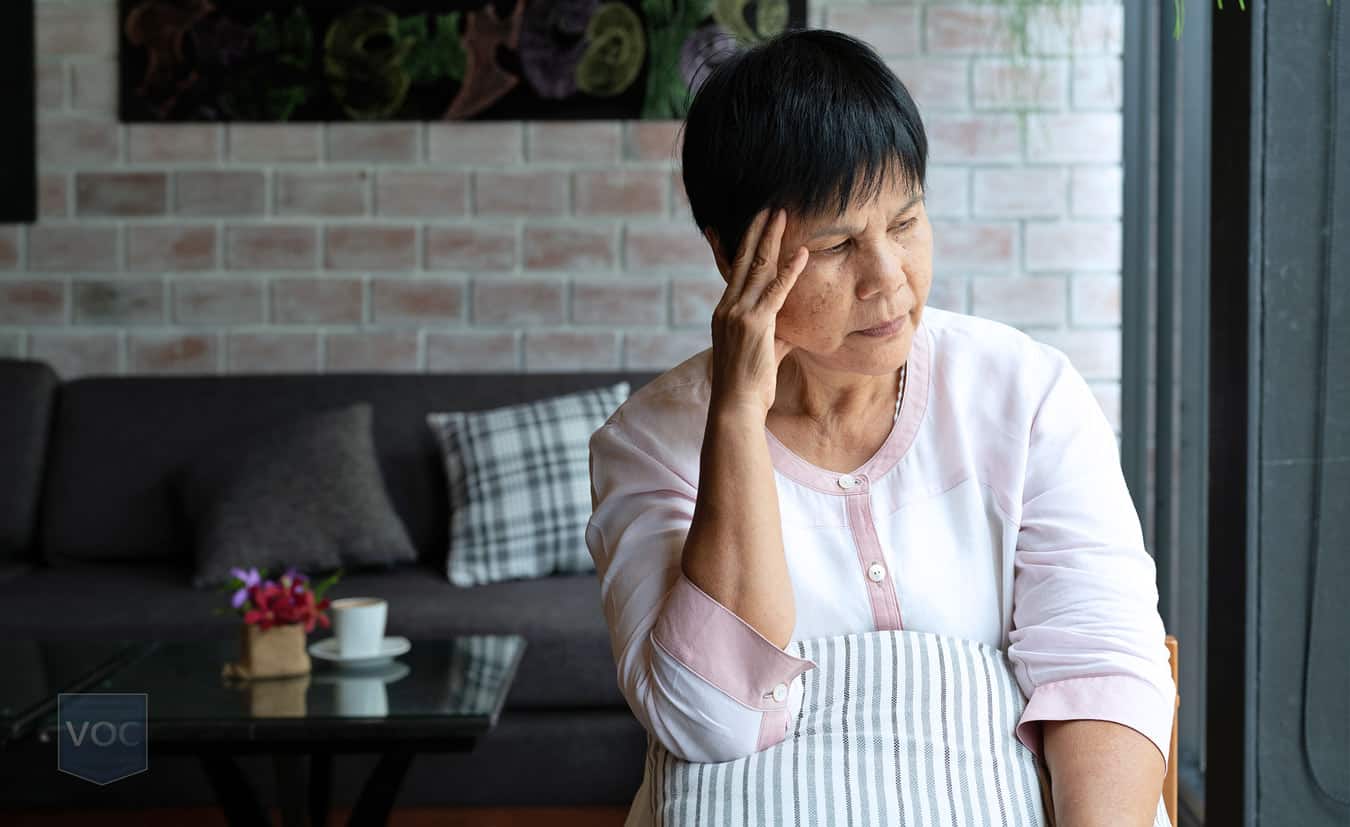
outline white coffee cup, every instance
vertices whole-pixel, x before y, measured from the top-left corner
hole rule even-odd
[[[339,657],[364,657],[379,654],[385,634],[387,614],[387,600],[375,597],[348,597],[333,600],[329,606]]]

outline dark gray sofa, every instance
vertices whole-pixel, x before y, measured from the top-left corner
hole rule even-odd
[[[330,595],[371,594],[389,598],[388,633],[412,638],[463,633],[520,633],[529,643],[499,727],[472,755],[422,755],[415,761],[401,789],[400,804],[531,805],[626,804],[641,781],[645,737],[619,694],[595,575],[561,576],[463,589],[450,584],[443,573],[448,533],[446,484],[437,446],[423,419],[426,411],[487,409],[628,379],[635,390],[655,373],[485,374],[373,374],[91,377],[64,382],[46,365],[35,361],[0,360],[0,550],[0,635],[7,639],[187,639],[234,638],[238,620],[211,612],[222,596],[190,587],[191,541],[166,480],[171,469],[215,438],[284,420],[296,414],[363,400],[373,404],[375,442],[388,491],[419,552],[420,562],[384,572],[349,572]],[[101,788],[56,772],[55,765],[33,761],[21,748],[0,751],[0,805],[184,806],[213,804],[211,791],[195,761],[169,756],[154,759],[150,772]],[[333,785],[339,806],[349,804],[375,757],[338,757]],[[273,788],[270,763],[251,756],[240,761],[261,792]]]

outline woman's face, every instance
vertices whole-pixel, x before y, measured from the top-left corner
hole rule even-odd
[[[789,213],[779,256],[786,262],[801,245],[807,247],[809,258],[777,317],[776,335],[797,347],[791,355],[834,370],[879,375],[894,371],[906,360],[931,287],[932,232],[921,191],[910,192],[899,176],[893,176],[872,204],[852,204],[840,219],[804,219]],[[896,334],[875,337],[858,332],[902,316],[906,319]]]

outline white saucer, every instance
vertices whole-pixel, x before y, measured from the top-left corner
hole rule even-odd
[[[384,665],[392,662],[393,658],[410,650],[411,646],[407,638],[399,636],[386,637],[382,640],[380,650],[377,654],[344,657],[339,654],[336,635],[309,644],[308,651],[311,656],[345,667],[355,667],[366,668]]]
[[[343,684],[364,683],[391,684],[407,676],[411,671],[410,666],[403,662],[395,660],[386,664],[367,668],[351,668],[343,667],[314,670],[311,676],[312,682],[318,684]]]

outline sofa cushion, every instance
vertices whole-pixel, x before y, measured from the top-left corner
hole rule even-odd
[[[14,562],[34,558],[39,498],[52,412],[60,381],[58,376],[46,363],[9,359],[0,359],[0,431],[0,457],[4,457],[4,473],[0,477],[0,561]]]
[[[86,377],[62,384],[57,399],[40,518],[42,552],[48,562],[179,558],[185,562],[192,549],[191,532],[174,502],[169,472],[214,442],[282,422],[301,414],[363,401],[372,403],[374,436],[382,474],[395,507],[423,561],[439,566],[445,561],[449,526],[445,473],[435,440],[424,420],[430,411],[488,409],[628,380],[636,389],[656,374],[611,372],[540,374],[408,374],[400,373]]]
[[[594,572],[594,564],[585,542],[585,528],[592,509],[588,463],[590,437],[628,396],[630,385],[624,381],[614,385],[481,412],[439,412],[427,414],[427,422],[439,440],[447,469],[451,531],[447,569],[448,579],[457,586],[470,586],[563,573]]]
[[[187,464],[177,479],[185,513],[195,529],[195,587],[215,586],[230,581],[232,568],[278,570],[292,566],[312,575],[346,568],[382,568],[416,560],[416,551],[389,500],[379,469],[371,433],[371,405],[360,403],[300,417],[233,442],[219,442]]]
[[[626,706],[618,687],[608,632],[601,612],[598,581],[594,574],[561,576],[464,588],[449,585],[441,572],[423,565],[402,565],[390,571],[347,574],[328,593],[328,597],[377,596],[389,600],[387,633],[412,639],[460,634],[521,634],[528,644],[507,703],[508,708],[558,708]],[[213,613],[214,608],[228,606],[228,596],[205,593],[190,588],[188,567],[155,561],[111,563],[72,563],[59,567],[42,567],[0,583],[0,636],[75,640],[150,639],[185,640],[237,637],[238,619]],[[310,640],[319,640],[329,633],[316,631]]]

